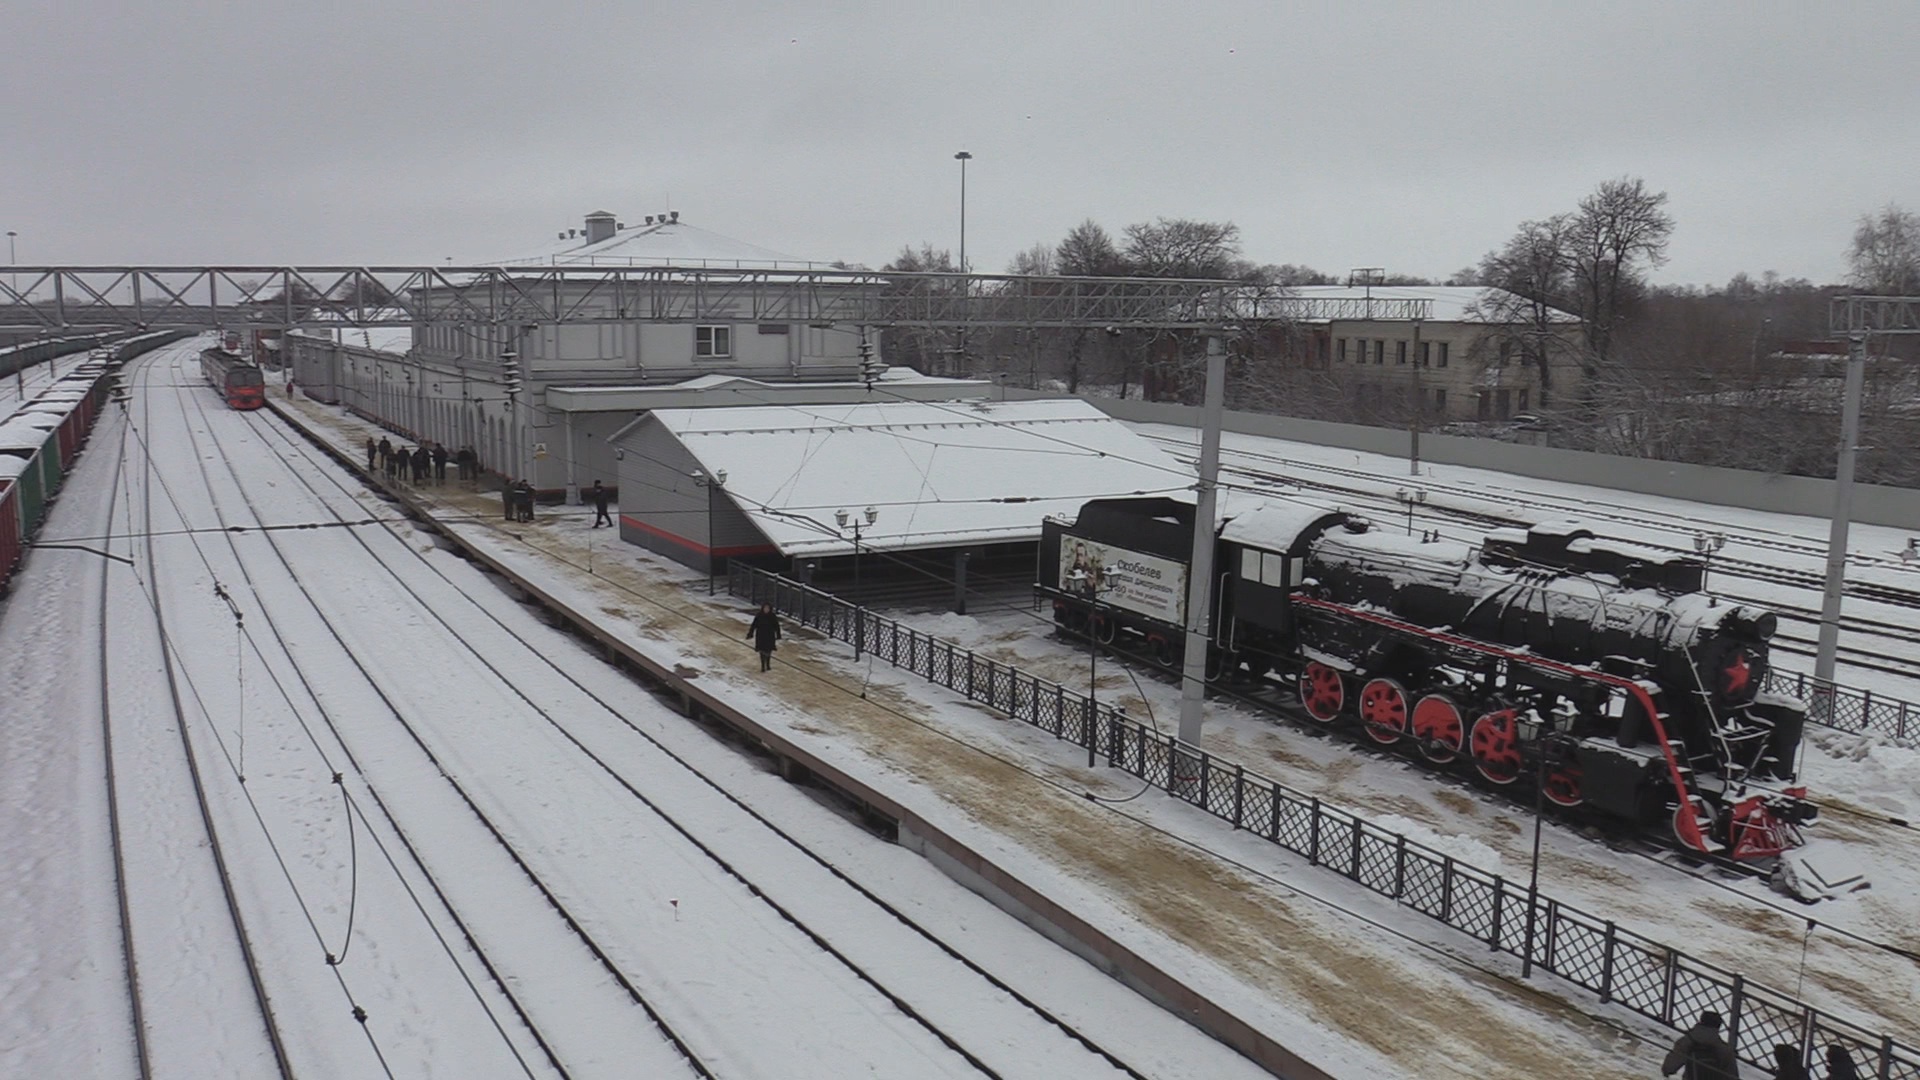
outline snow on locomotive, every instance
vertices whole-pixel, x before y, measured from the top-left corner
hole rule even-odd
[[[1372,743],[1415,749],[1433,767],[1474,775],[1502,789],[1535,782],[1552,802],[1651,829],[1668,828],[1685,848],[1747,860],[1766,859],[1799,844],[1798,827],[1816,814],[1792,781],[1806,706],[1762,690],[1776,617],[1765,610],[1721,601],[1703,592],[1700,560],[1600,538],[1571,522],[1492,531],[1479,546],[1379,531],[1357,514],[1301,502],[1269,500],[1230,516],[1219,530],[1210,609],[1208,677],[1276,678],[1313,723],[1354,725]],[[1050,520],[1043,529],[1038,587],[1062,627],[1175,664],[1183,640],[1194,506],[1164,497],[1090,501],[1073,522]]]

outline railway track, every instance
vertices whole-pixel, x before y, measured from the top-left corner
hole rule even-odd
[[[150,605],[153,646],[166,679],[168,698],[166,705],[187,773],[223,911],[244,969],[250,1000],[270,1051],[275,1072],[285,1080],[295,1075],[267,987],[255,937],[239,899],[226,841],[216,821],[202,760],[206,748],[196,745],[181,687],[182,676],[170,643],[154,536],[158,519],[154,499],[156,464],[147,459],[139,487],[139,527],[129,529],[130,536],[144,535],[145,575],[141,575],[137,559],[133,570]],[[143,1070],[153,1068],[153,1053],[147,1039],[148,1015],[142,1006],[143,984],[137,971],[141,937],[133,928],[137,920],[126,892],[130,872],[119,797],[129,771],[119,767],[117,750],[108,749],[109,795],[115,864],[128,949],[129,983],[138,1025]],[[104,650],[114,620],[107,617],[107,590],[103,592],[101,636]],[[113,722],[110,694],[103,710],[110,748]],[[163,766],[149,760],[139,760],[136,772]],[[172,941],[161,938],[168,946],[159,955],[173,956]],[[128,480],[123,467],[116,471],[116,481]],[[134,430],[130,416],[125,431]],[[131,518],[133,495],[128,494]]]
[[[1143,1076],[1085,1034],[996,976],[745,803],[630,720],[617,707],[548,658],[551,644],[531,641],[464,592],[410,544],[405,573],[381,556],[357,528],[340,530],[388,572],[391,585],[412,596],[422,612],[504,686],[518,681],[503,669],[502,643],[511,642],[518,662],[532,655],[633,737],[637,735],[727,806],[833,879],[847,895],[835,903],[842,908],[863,906],[914,935],[955,971],[949,978],[981,982],[983,995],[1011,997],[1083,1054],[1098,1060],[1100,1074]],[[818,912],[807,914],[776,898],[783,891],[779,882],[766,880],[736,857],[723,853],[707,835],[712,825],[699,826],[635,785],[603,750],[590,745],[556,709],[526,693],[516,693],[522,708],[567,741],[583,760],[765,907],[981,1074],[1002,1076],[986,1050],[972,1049],[979,1033],[962,1037],[893,985],[899,974],[880,974],[842,941],[843,933],[819,926]],[[698,1075],[714,1075],[686,1038],[627,975],[620,942],[606,940],[591,917],[574,913],[532,853],[523,852],[485,792],[471,788],[429,733],[420,730],[376,671],[356,657],[352,662],[447,784],[458,790],[460,798],[574,934],[670,1040],[683,1048],[690,1068]],[[303,461],[307,467],[291,469],[298,482],[343,525],[359,519],[358,491],[335,479],[333,464],[284,432],[277,423],[256,415],[251,425],[262,438],[275,440],[282,457]],[[356,648],[302,581],[301,591],[340,649],[353,658]],[[428,592],[458,591],[476,621],[464,628],[448,617],[445,599],[430,598]],[[289,578],[301,576],[278,536],[265,534]],[[267,520],[243,489],[242,496],[257,528]],[[334,491],[323,491],[315,476],[326,477]],[[353,514],[341,514],[339,500],[355,508]]]

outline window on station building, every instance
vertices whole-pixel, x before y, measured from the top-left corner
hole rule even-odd
[[[1424,341],[1420,343],[1419,364],[1424,367],[1431,365],[1432,342],[1428,341]]]
[[[1348,339],[1344,338],[1340,338],[1336,340],[1335,349],[1335,354],[1338,362],[1345,363],[1348,358]]]
[[[1437,343],[1437,367],[1444,368],[1448,367],[1450,346],[1448,342],[1441,342]]]
[[[1517,411],[1523,413],[1528,411],[1530,391],[1527,389],[1520,389],[1516,391],[1516,405]]]
[[[696,357],[712,358],[731,357],[731,328],[723,326],[697,326],[695,339]]]
[[[1383,365],[1385,353],[1385,340],[1374,340],[1374,365]]]
[[[1405,341],[1396,341],[1396,363],[1399,365],[1405,365],[1408,361],[1408,343]]]
[[[1433,392],[1433,407],[1434,411],[1441,413],[1445,412],[1447,400],[1447,392],[1443,389],[1435,389]]]

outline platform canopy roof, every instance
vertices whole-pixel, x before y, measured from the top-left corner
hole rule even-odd
[[[1077,398],[1021,401],[919,402],[656,410],[637,422],[663,424],[713,476],[725,469],[724,492],[785,555],[838,555],[853,551],[853,531],[837,526],[836,510],[862,518],[868,505],[879,513],[873,526],[862,526],[861,544],[891,551],[1035,540],[1048,515],[1074,515],[1091,498],[1186,492],[1194,483],[1192,471],[1124,425]]]
[[[584,230],[571,230],[531,251],[500,261],[499,265],[592,268],[663,266],[771,269],[805,269],[829,267],[829,263],[786,254],[677,220],[658,220],[645,224],[621,225],[610,237],[590,243]]]

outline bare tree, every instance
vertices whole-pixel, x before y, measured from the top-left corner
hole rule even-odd
[[[1568,359],[1567,315],[1563,308],[1574,295],[1576,289],[1569,251],[1575,231],[1574,215],[1564,214],[1536,221],[1524,222],[1505,246],[1484,256],[1475,278],[1489,289],[1468,307],[1468,318],[1488,324],[1488,331],[1475,346],[1482,364],[1503,363],[1514,356],[1538,372],[1541,410],[1552,409],[1554,363]],[[1593,377],[1592,364],[1582,364],[1589,381]]]
[[[1891,203],[1876,213],[1864,215],[1859,219],[1848,253],[1849,283],[1865,291],[1885,295],[1920,295],[1920,216]]]
[[[1116,276],[1126,274],[1127,268],[1123,256],[1106,230],[1090,219],[1073,228],[1054,250],[1054,265],[1059,274],[1073,276]]]
[[[1668,196],[1663,192],[1650,192],[1640,178],[1622,177],[1604,182],[1583,200],[1569,220],[1566,236],[1569,272],[1580,297],[1592,366],[1601,367],[1608,362],[1616,330],[1643,282],[1642,267],[1663,265],[1675,220],[1664,209]]]
[[[1223,278],[1244,276],[1247,268],[1238,258],[1240,250],[1238,228],[1235,224],[1160,218],[1154,222],[1129,225],[1125,231],[1127,243],[1124,253],[1133,273],[1141,276],[1184,278]]]
[[[1055,274],[1055,253],[1053,248],[1042,242],[1016,254],[1007,267],[1007,273],[1017,275],[1050,276]]]

